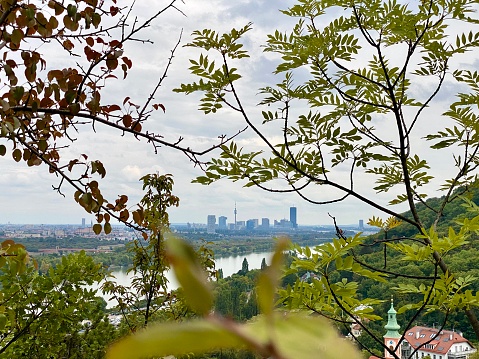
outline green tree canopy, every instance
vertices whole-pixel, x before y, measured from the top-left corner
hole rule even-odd
[[[252,23],[223,34],[209,29],[195,31],[189,45],[202,53],[191,61],[190,71],[196,79],[177,88],[177,93],[203,93],[199,109],[207,114],[226,107],[238,114],[264,145],[262,150],[244,148],[234,141],[222,146],[221,154],[210,161],[204,176],[198,177],[195,182],[206,184],[225,178],[272,192],[295,193],[308,202],[320,205],[339,202],[350,196],[375,209],[379,212],[369,223],[388,232],[402,221],[414,228],[411,234],[398,238],[385,237],[371,248],[388,255],[387,249],[398,252],[404,261],[419,265],[425,262],[432,264],[433,270],[429,276],[410,276],[360,262],[355,254],[366,242],[359,234],[348,239],[337,226],[337,239],[313,250],[296,248],[300,255],[293,263],[289,272],[308,270],[315,272],[320,278],[309,286],[300,282],[280,293],[284,304],[292,308],[305,308],[346,324],[359,319],[379,320],[373,309],[384,298],[360,298],[354,276],[362,276],[381,282],[398,277],[409,281],[395,287],[398,293],[416,295],[416,302],[404,306],[399,311],[433,312],[437,310],[447,313],[459,310],[464,312],[479,339],[479,324],[474,309],[477,305],[476,293],[469,290],[476,277],[456,277],[448,265],[448,254],[465,243],[478,230],[477,206],[465,198],[466,206],[474,211],[473,220],[463,220],[459,230],[449,229],[439,236],[436,230],[446,208],[456,197],[467,196],[469,188],[477,186],[479,135],[477,125],[479,90],[479,76],[470,58],[477,54],[479,43],[478,20],[475,1],[430,0],[413,3],[380,0],[364,2],[300,0],[281,14],[298,20],[289,32],[277,31],[267,36],[264,51],[276,55],[279,63],[273,71],[280,78],[277,84],[260,88],[262,123],[248,110],[240,87],[242,59],[251,56],[241,42],[252,28]],[[430,166],[432,156],[443,156],[449,160],[446,179],[435,178],[436,170]],[[425,201],[433,186],[444,191],[444,196],[432,205]],[[375,195],[356,185],[360,179],[374,184]],[[394,205],[405,204],[412,215],[406,216]],[[436,113],[443,101],[446,94],[448,103],[441,112]],[[451,96],[446,88],[454,88],[457,92]],[[427,211],[419,213],[418,206],[425,206]],[[368,326],[360,322],[363,330],[368,331]],[[382,337],[375,340],[382,345]]]

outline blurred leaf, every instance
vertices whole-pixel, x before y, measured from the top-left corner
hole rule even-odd
[[[339,359],[337,358],[360,359],[361,356],[352,343],[339,336],[335,329],[326,319],[319,317],[308,316],[304,314],[293,313],[289,314],[283,313],[278,313],[275,323],[275,331],[274,335],[275,341],[284,357],[292,359],[303,358]],[[266,322],[260,321],[257,326],[265,326]]]
[[[353,344],[338,336],[337,332],[324,318],[308,316],[303,314],[276,312],[274,318],[274,327],[272,335],[268,335],[269,325],[269,319],[263,316],[258,317],[253,321],[243,325],[228,321],[214,318],[210,321],[191,321],[187,323],[166,323],[158,324],[124,339],[112,346],[107,354],[107,359],[134,359],[154,356],[159,357],[170,355],[178,356],[188,354],[193,352],[198,354],[222,348],[236,348],[245,347],[251,350],[261,351],[262,355],[272,356],[270,351],[272,347],[285,359],[306,359],[310,358],[333,359],[341,358],[356,359],[361,358],[360,353],[356,351]],[[273,344],[269,341],[269,337],[274,338]]]
[[[280,277],[282,273],[281,271],[283,262],[283,251],[287,249],[289,245],[289,241],[285,238],[278,239],[278,241],[272,257],[271,264],[261,272],[258,278],[257,290],[258,296],[258,303],[263,314],[268,315],[272,313],[274,305],[274,300],[275,292],[279,282]]]
[[[216,324],[202,320],[203,321],[192,321],[185,323],[162,323],[157,325],[153,325],[147,329],[128,337],[113,345],[108,352],[106,358],[109,359],[129,359],[149,357],[153,356],[182,355],[193,352],[197,353],[210,351],[219,348],[239,348],[242,344],[239,338],[223,329]]]
[[[203,269],[199,263],[197,257],[193,248],[184,242],[173,237],[167,243],[167,254],[175,273],[177,279],[183,289],[187,303],[193,311],[199,314],[207,314],[211,309],[213,302],[213,297],[212,292],[207,282],[207,276]]]

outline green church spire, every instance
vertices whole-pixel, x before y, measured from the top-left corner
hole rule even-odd
[[[391,306],[388,312],[388,322],[385,327],[387,331],[387,333],[383,336],[386,338],[400,338],[401,336],[398,331],[400,328],[399,323],[398,325],[396,316],[397,312],[394,308],[393,303],[393,298],[391,298]]]

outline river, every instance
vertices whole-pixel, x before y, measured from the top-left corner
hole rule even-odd
[[[241,255],[218,258],[215,261],[217,270],[222,268],[224,277],[230,276],[242,269],[242,264],[245,257],[248,262],[248,269],[260,269],[263,258],[265,258],[267,264],[269,265],[272,252],[262,252],[258,253],[253,253]],[[126,286],[130,285],[131,281],[131,276],[127,274],[125,270],[117,269],[111,272],[117,283]],[[169,289],[175,289],[179,286],[172,272],[168,272],[167,277],[169,281]],[[98,294],[102,296],[108,302],[108,307],[112,307],[117,304],[109,300],[108,296],[103,296],[99,290]]]

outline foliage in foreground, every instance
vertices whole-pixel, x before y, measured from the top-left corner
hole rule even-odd
[[[188,304],[201,318],[181,323],[171,323],[155,324],[116,343],[109,349],[107,358],[116,359],[130,359],[146,357],[208,352],[222,348],[248,348],[263,357],[270,357],[279,359],[310,358],[317,357],[326,358],[360,358],[353,345],[340,338],[334,328],[327,323],[324,318],[309,316],[304,313],[288,312],[274,310],[275,293],[280,277],[283,252],[287,245],[285,241],[279,242],[269,267],[265,268],[259,276],[257,287],[258,301],[262,314],[249,322],[242,324],[212,313],[213,295],[206,280],[206,275],[197,261],[192,248],[177,240],[170,240],[168,254],[176,275],[183,288]]]
[[[301,308],[316,312],[346,324],[359,321],[364,331],[368,332],[367,320],[380,319],[374,309],[383,298],[362,298],[358,292],[358,276],[382,283],[394,278],[405,279],[395,289],[398,294],[410,296],[411,301],[399,310],[412,312],[407,328],[422,314],[438,311],[444,314],[443,326],[451,312],[461,310],[468,319],[470,327],[479,340],[479,321],[476,314],[479,303],[479,293],[470,289],[475,277],[453,273],[449,261],[451,251],[460,249],[479,230],[477,212],[454,227],[438,229],[446,209],[456,199],[478,185],[479,149],[478,105],[479,101],[479,74],[464,54],[477,54],[479,46],[477,1],[431,0],[409,3],[385,1],[300,0],[282,14],[297,20],[289,32],[276,31],[267,38],[265,50],[279,58],[274,73],[281,77],[276,85],[266,85],[259,90],[262,95],[260,121],[243,100],[241,65],[250,55],[241,42],[252,28],[251,23],[223,34],[210,29],[195,31],[188,47],[199,49],[200,55],[191,61],[190,70],[195,79],[178,87],[175,91],[187,94],[202,93],[199,109],[207,115],[226,107],[239,115],[262,143],[262,150],[243,147],[236,141],[223,145],[220,156],[211,160],[204,176],[197,177],[196,182],[206,184],[225,178],[272,192],[295,193],[310,203],[321,205],[339,202],[350,196],[380,213],[370,222],[389,232],[401,221],[410,225],[412,231],[400,237],[385,236],[371,246],[359,235],[348,237],[338,228],[336,241],[318,247],[314,250],[297,248],[300,258],[293,262],[291,272],[309,270],[320,278],[310,284],[299,282],[282,293],[283,302],[292,309]],[[389,272],[387,265],[371,266],[357,256],[364,246],[383,255],[386,264],[389,253],[396,253],[407,265],[420,266],[426,263],[433,271],[427,275],[409,275],[400,271]],[[437,173],[427,160],[444,154],[440,167],[447,179],[438,182],[445,195],[434,203],[426,202]],[[446,84],[458,91],[444,104],[439,96]],[[393,206],[406,204],[411,216],[405,216]],[[372,182],[375,195],[364,189]],[[374,339],[383,346],[381,336]],[[393,350],[384,347],[394,358]]]
[[[307,305],[308,309],[337,317],[347,312],[350,321],[359,316],[375,320],[375,314],[358,304],[376,305],[379,298],[359,298],[353,276],[363,276],[379,282],[395,276],[411,279],[411,284],[396,287],[400,293],[415,295],[417,300],[402,309],[418,313],[439,310],[448,315],[451,308],[462,308],[479,339],[479,322],[473,309],[477,304],[477,294],[468,289],[474,278],[457,276],[447,262],[451,251],[466,244],[470,234],[477,231],[477,218],[463,221],[458,230],[450,229],[440,235],[436,229],[445,209],[458,194],[457,189],[476,185],[479,151],[477,116],[479,77],[476,70],[460,63],[461,55],[479,47],[479,33],[473,30],[478,22],[474,12],[476,1],[432,0],[411,4],[377,1],[360,2],[301,0],[283,13],[299,20],[290,33],[275,32],[268,37],[266,51],[278,54],[282,58],[275,72],[285,76],[277,85],[263,87],[262,120],[267,125],[279,124],[280,143],[269,139],[244,108],[236,84],[242,77],[231,63],[249,56],[240,42],[252,25],[220,35],[211,30],[197,31],[190,46],[209,52],[192,61],[191,71],[200,81],[179,86],[179,93],[203,92],[200,109],[206,113],[215,112],[225,105],[237,112],[264,143],[270,153],[247,150],[221,136],[221,155],[210,162],[205,175],[196,180],[206,184],[225,177],[270,191],[269,182],[284,179],[287,187],[279,188],[280,192],[293,192],[314,203],[325,204],[353,197],[389,216],[394,216],[414,227],[414,233],[402,238],[384,238],[375,248],[397,251],[406,262],[414,264],[430,263],[434,270],[430,275],[410,277],[360,263],[354,252],[365,243],[358,235],[347,239],[338,229],[338,239],[332,244],[320,247],[321,259],[307,248],[292,270],[311,268],[322,276],[308,286],[299,283],[282,299],[293,308]],[[164,76],[159,79],[150,97],[140,106],[132,102],[127,95],[121,103],[106,104],[100,99],[104,83],[130,72],[131,62],[123,53],[125,42],[137,40],[137,33],[166,10],[174,7],[174,1],[138,26],[128,26],[131,8],[110,28],[99,27],[102,17],[121,15],[122,9],[91,0],[67,3],[56,1],[48,2],[49,11],[24,1],[0,1],[1,10],[2,72],[7,80],[0,101],[0,138],[11,146],[0,145],[0,155],[10,154],[14,160],[32,166],[44,164],[49,171],[59,177],[58,192],[66,182],[75,188],[75,199],[87,212],[97,214],[94,232],[111,231],[110,219],[115,218],[148,234],[142,223],[148,214],[140,208],[130,211],[125,194],[113,200],[104,199],[96,179],[105,177],[106,171],[101,162],[81,153],[75,158],[63,158],[64,147],[69,145],[76,130],[85,124],[106,126],[150,142],[156,150],[160,145],[170,146],[184,153],[197,164],[200,153],[179,145],[182,140],[167,142],[159,135],[144,132],[142,128],[149,115],[165,106],[151,102]],[[257,291],[263,316],[244,326],[207,315],[212,303],[210,292],[197,277],[199,270],[190,271],[188,256],[173,251],[172,258],[192,309],[208,318],[188,325],[201,331],[219,333],[232,346],[244,344],[264,355],[280,357],[289,353],[271,334],[278,328],[280,338],[282,324],[295,326],[297,318],[294,313],[278,321],[272,309],[274,280],[267,281],[267,270],[261,278]],[[451,177],[442,184],[445,194],[441,201],[429,209],[433,214],[430,229],[416,202],[425,203],[427,187],[433,179],[420,136],[429,141],[431,149],[452,152]],[[460,91],[443,114],[450,122],[433,133],[417,133],[420,124],[447,80]],[[76,55],[71,67],[49,69],[44,55],[33,49],[46,47],[52,38],[58,40],[66,53]],[[391,195],[386,206],[354,186],[358,175],[374,179],[376,192]],[[17,277],[24,269],[25,253],[18,247],[13,258],[8,258],[8,243],[1,258],[12,268],[10,275]],[[308,189],[315,185],[328,186],[333,197],[314,199]],[[158,354],[151,342],[154,338],[147,331],[128,339],[146,338],[148,344],[140,347]],[[411,212],[411,218],[403,216],[390,206],[406,202]],[[296,101],[309,107],[292,121]],[[19,317],[5,315],[1,320],[5,328]],[[414,92],[424,83],[432,84],[430,91]],[[293,84],[297,72],[307,79],[301,84]],[[463,24],[458,34],[449,31],[456,22]],[[305,325],[315,319],[308,317],[298,322]],[[253,336],[249,330],[263,332],[265,336]],[[172,326],[182,335],[184,326]],[[196,302],[191,293],[204,301]],[[8,313],[14,306],[1,309]],[[64,14],[62,24],[56,19]]]
[[[41,357],[100,358],[104,357],[106,347],[115,337],[115,329],[109,322],[104,311],[104,302],[96,296],[96,290],[89,288],[92,284],[97,283],[106,276],[101,265],[95,263],[93,259],[83,252],[62,257],[61,262],[44,274],[39,274],[34,262],[27,255],[21,245],[6,241],[1,246],[8,256],[3,256],[3,264],[0,270],[1,298],[3,304],[0,308],[0,356],[11,358],[25,358]]]

